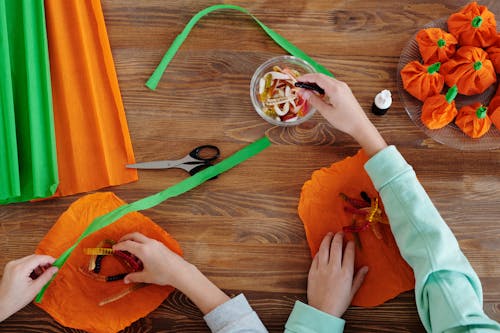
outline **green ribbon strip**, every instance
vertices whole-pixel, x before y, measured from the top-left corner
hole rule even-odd
[[[157,205],[168,199],[182,194],[196,187],[210,179],[232,168],[260,152],[271,145],[268,137],[264,137],[249,145],[217,164],[199,172],[192,176],[160,192],[132,203],[121,206],[106,214],[96,218],[79,237],[73,245],[69,248],[52,264],[60,268],[67,260],[73,251],[84,238],[97,231],[113,223],[128,213],[148,209]],[[44,294],[53,279],[42,288],[36,298],[36,302],[41,302]]]
[[[318,72],[333,77],[332,73],[328,71],[325,67],[315,61],[305,53],[282,36],[265,25],[253,15],[243,7],[232,5],[218,4],[206,8],[199,12],[193,16],[180,34],[175,39],[157,67],[145,85],[152,90],[155,90],[160,80],[168,65],[175,55],[180,47],[188,36],[191,30],[202,17],[214,11],[222,9],[228,9],[242,12],[252,17],[259,26],[280,46],[292,55],[301,58],[307,62]]]

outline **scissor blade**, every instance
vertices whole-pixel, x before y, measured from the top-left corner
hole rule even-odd
[[[150,161],[152,162],[147,162],[131,164],[127,164],[126,166],[127,168],[144,169],[164,169],[173,167],[178,163],[176,163],[172,161]]]

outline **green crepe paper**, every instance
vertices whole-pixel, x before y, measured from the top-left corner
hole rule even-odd
[[[121,206],[110,212],[95,219],[80,236],[75,243],[69,248],[52,264],[60,268],[67,260],[73,251],[84,238],[97,231],[111,224],[128,213],[148,209],[157,205],[168,199],[184,193],[194,188],[208,180],[230,169],[251,157],[259,153],[266,148],[270,146],[270,142],[266,136],[249,145],[217,164],[199,172],[192,176],[160,192],[132,203]],[[52,281],[51,279],[42,289],[36,298],[36,302],[41,302],[45,291]]]
[[[175,39],[157,67],[145,85],[152,90],[155,90],[162,76],[168,65],[175,55],[180,47],[188,36],[191,30],[202,17],[214,11],[222,9],[227,9],[239,11],[251,16],[260,27],[279,45],[289,53],[304,60],[310,64],[316,71],[333,77],[332,73],[328,71],[325,67],[316,62],[305,53],[282,36],[265,25],[253,15],[244,8],[239,6],[233,5],[218,4],[206,8],[194,15],[180,34]]]
[[[0,204],[23,201],[51,196],[57,188],[58,180],[57,163],[52,104],[48,48],[45,24],[44,0],[0,0],[0,169]]]

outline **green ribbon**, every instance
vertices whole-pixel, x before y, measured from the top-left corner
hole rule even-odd
[[[474,17],[472,21],[471,20],[471,24],[473,28],[477,28],[481,27],[482,23],[483,23],[483,19],[481,15]]]
[[[445,46],[446,45],[446,41],[444,39],[440,38],[437,42],[439,48],[441,48]]]
[[[427,72],[430,74],[434,74],[434,73],[438,72],[441,66],[441,62],[437,62],[431,65],[427,68]]]
[[[473,65],[474,70],[478,71],[479,70],[482,68],[482,62],[480,61],[476,61]]]
[[[116,221],[128,213],[148,209],[157,205],[168,199],[182,194],[198,186],[208,180],[232,168],[260,152],[270,146],[270,141],[266,136],[249,145],[217,164],[201,171],[190,177],[160,192],[132,203],[121,206],[106,214],[96,218],[79,237],[73,245],[69,248],[52,264],[60,268],[67,260],[73,251],[84,238]],[[42,288],[36,298],[36,302],[41,302],[44,294],[53,279]]]
[[[159,64],[145,85],[152,90],[155,90],[163,74],[180,47],[188,36],[191,30],[202,17],[214,11],[222,9],[228,9],[242,12],[252,17],[259,26],[280,46],[292,55],[302,59],[309,63],[317,72],[333,77],[332,73],[328,71],[325,67],[315,61],[305,53],[282,36],[265,25],[253,15],[244,8],[239,6],[233,5],[218,4],[205,8],[192,17],[181,33],[177,36],[167,51]]]
[[[455,85],[450,88],[445,96],[446,101],[450,104],[456,97],[458,93],[458,89],[456,85]]]
[[[486,117],[487,115],[487,107],[486,107],[482,105],[476,110],[476,115],[478,119],[482,119]]]

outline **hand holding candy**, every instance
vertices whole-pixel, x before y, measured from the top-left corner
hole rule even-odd
[[[52,277],[56,273],[58,268],[50,265],[56,260],[52,257],[43,255],[32,255],[9,262],[5,267],[2,280],[0,284],[0,322],[19,310],[32,301],[36,295],[42,288]],[[42,267],[46,268],[47,266],[51,266],[47,269],[42,269]],[[37,271],[38,276],[32,274]],[[36,277],[34,280],[32,277]]]

